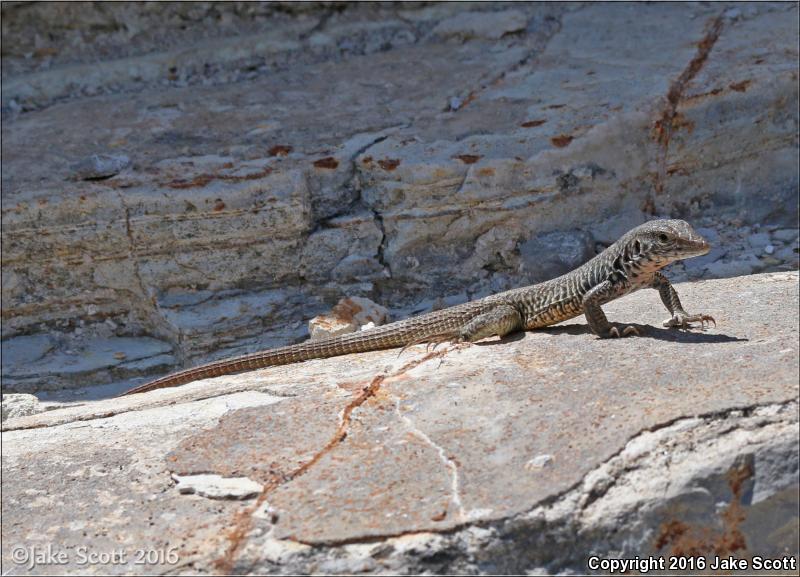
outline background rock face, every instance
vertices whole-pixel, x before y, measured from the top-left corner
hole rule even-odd
[[[687,5],[321,4],[59,5],[6,3],[3,8],[3,264],[3,340],[10,355],[27,346],[17,339],[47,339],[51,347],[23,371],[4,363],[5,386],[22,392],[105,383],[306,338],[305,320],[327,310],[343,296],[369,297],[400,316],[440,297],[458,301],[556,276],[588,258],[650,215],[685,217],[717,234],[717,253],[692,269],[675,268],[677,279],[722,276],[797,267],[797,5],[786,4]],[[92,364],[73,359],[63,371],[57,354],[80,357],[99,343],[109,354]],[[747,242],[750,234],[765,235],[761,246]],[[160,339],[162,348],[137,337]]]

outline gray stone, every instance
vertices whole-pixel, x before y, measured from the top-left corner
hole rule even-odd
[[[17,418],[35,414],[40,412],[45,409],[39,406],[39,401],[36,396],[28,394],[2,394],[2,421],[12,418]]]
[[[78,180],[93,180],[109,178],[121,172],[130,165],[130,159],[124,155],[93,154],[92,155],[70,166],[72,173],[72,177]]]
[[[800,258],[800,248],[799,250],[796,242],[792,247],[792,245],[784,247],[776,251],[774,256],[779,259],[786,262],[794,264],[796,266],[798,261]]]
[[[209,474],[188,475],[184,476],[173,474],[172,477],[178,485],[178,491],[182,494],[195,494],[212,499],[232,499],[241,500],[253,498],[263,491],[263,486],[245,477],[224,478],[219,475]]]
[[[762,267],[761,261],[755,256],[751,254],[745,254],[739,259],[728,261],[718,261],[707,264],[705,268],[708,274],[712,278],[720,278],[740,276],[750,274]]]
[[[775,239],[786,243],[794,241],[800,236],[800,232],[796,229],[778,229],[773,232],[772,235]]]
[[[527,240],[519,246],[520,257],[523,267],[521,272],[532,282],[538,282],[550,279],[565,273],[588,261],[594,254],[594,243],[592,237],[588,233],[579,231],[549,233]]]
[[[260,574],[366,571],[397,574],[519,574],[543,567],[548,574],[585,572],[588,552],[605,558],[667,554],[680,544],[673,529],[680,526],[704,554],[711,554],[731,518],[745,546],[740,555],[791,555],[797,542],[798,434],[798,381],[796,317],[786,314],[798,302],[798,273],[792,272],[676,285],[686,310],[713,314],[718,326],[689,332],[660,327],[665,311],[654,305],[652,291],[640,291],[604,306],[611,321],[637,323],[642,336],[608,341],[592,335],[581,318],[516,338],[427,352],[414,346],[399,357],[394,349],[231,375],[140,395],[93,401],[3,422],[4,567],[16,567],[10,551],[46,525],[65,546],[174,549],[178,555],[149,564],[124,566],[127,573],[163,573],[183,562],[200,572],[245,570]],[[182,486],[212,475],[212,482],[193,485],[196,491],[236,480],[234,486],[208,490],[213,499],[182,493]],[[63,572],[107,573],[107,566],[69,559]],[[243,503],[233,498],[259,493],[259,500]],[[68,509],[54,505],[53,495],[72,504]]]
[[[538,455],[526,463],[526,469],[531,470],[541,469],[551,464],[554,458],[551,455],[543,454],[542,455]]]
[[[148,337],[112,337],[108,338],[89,336],[83,339],[64,343],[58,348],[31,350],[32,355],[47,350],[45,354],[23,363],[3,364],[3,375],[9,379],[4,383],[4,390],[26,392],[57,389],[64,387],[80,387],[96,383],[98,378],[105,382],[109,381],[108,374],[122,375],[157,368],[162,370],[174,362],[174,358],[168,354],[173,348],[166,342]],[[17,337],[9,342],[15,349],[25,337]],[[18,361],[20,355],[14,355]]]
[[[433,34],[445,37],[458,37],[462,39],[479,38],[485,38],[496,40],[509,33],[521,31],[527,27],[528,17],[521,11],[512,9],[498,12],[465,12],[441,21],[433,30]]]
[[[751,247],[758,249],[763,249],[770,241],[770,237],[769,233],[764,232],[760,232],[749,235],[747,240]]]
[[[705,255],[704,255],[683,261],[683,264],[686,270],[691,271],[701,270],[706,268],[711,264],[717,262],[728,254],[728,249],[722,246],[714,246],[712,242],[712,249]]]
[[[695,230],[704,238],[714,247],[719,246],[720,242],[720,237],[719,233],[716,229],[707,227],[695,227]]]
[[[17,368],[37,361],[53,349],[56,343],[50,335],[44,334],[34,334],[5,339],[0,344],[2,347],[2,372],[4,375],[14,372]]]
[[[369,324],[376,326],[384,324],[390,315],[387,309],[363,297],[349,297],[341,299],[333,309],[328,313],[315,317],[309,321],[309,332],[311,339],[317,339],[329,336],[354,332]]]

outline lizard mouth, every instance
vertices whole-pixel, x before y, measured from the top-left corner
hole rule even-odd
[[[711,247],[710,243],[701,237],[699,236],[689,240],[685,240],[680,246],[679,244],[674,256],[679,260],[705,255],[710,251]]]

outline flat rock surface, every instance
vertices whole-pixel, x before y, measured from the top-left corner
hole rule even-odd
[[[3,436],[3,566],[10,566],[13,546],[23,543],[44,546],[55,539],[70,559],[64,567],[37,566],[32,573],[75,571],[77,548],[127,551],[128,564],[81,566],[81,572],[157,572],[178,564],[178,571],[277,570],[293,555],[324,547],[339,547],[471,527],[515,518],[561,497],[602,468],[637,437],[686,419],[755,411],[759,407],[781,406],[798,398],[798,274],[778,273],[677,285],[686,310],[714,315],[718,325],[701,332],[660,328],[666,315],[655,291],[641,291],[605,306],[610,320],[636,324],[642,337],[598,340],[580,318],[549,329],[461,348],[443,347],[431,353],[418,346],[398,357],[397,350],[353,355],[201,381],[183,387],[124,398],[104,400],[5,421]],[[234,481],[216,483],[212,498],[182,492],[174,480],[199,475],[217,475]],[[174,557],[137,565],[132,563],[136,549],[175,551]],[[260,496],[249,499],[240,487],[263,486]],[[327,572],[354,572],[358,567],[333,565]],[[796,417],[776,410],[782,424]]]

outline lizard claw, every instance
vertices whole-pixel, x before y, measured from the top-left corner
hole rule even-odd
[[[664,321],[663,326],[667,327],[690,328],[690,324],[693,322],[699,322],[701,330],[705,329],[707,324],[709,327],[712,322],[716,328],[715,319],[711,316],[706,314],[688,315],[685,313],[675,313],[673,317]]]
[[[637,336],[641,336],[637,328],[631,325],[628,325],[623,329],[621,335],[617,326],[612,326],[609,330],[608,336],[618,338],[626,336],[633,334]]]

